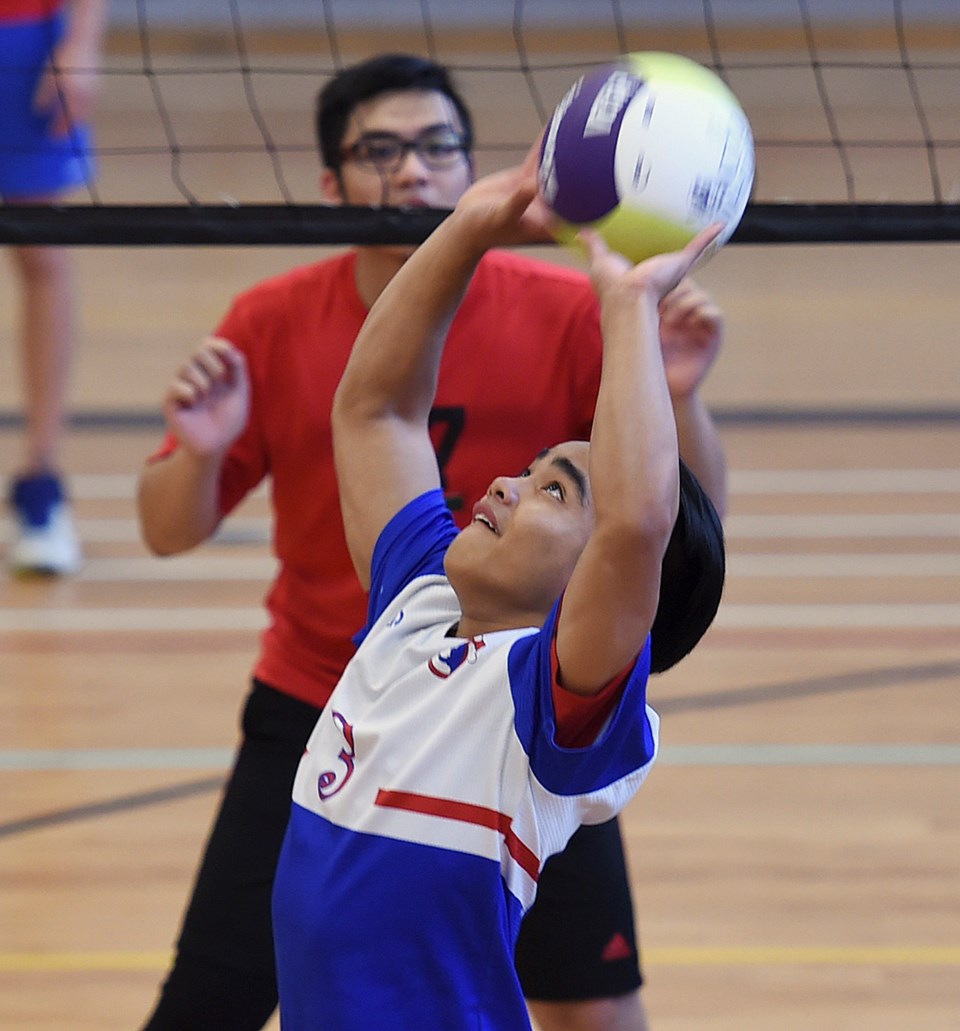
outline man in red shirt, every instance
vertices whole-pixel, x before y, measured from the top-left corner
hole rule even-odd
[[[368,310],[412,251],[404,246],[371,246],[288,272],[242,293],[219,326],[175,375],[164,400],[169,438],[143,469],[138,500],[144,538],[158,555],[182,552],[209,538],[223,519],[249,491],[269,475],[275,516],[274,545],[281,568],[266,600],[270,617],[245,710],[242,742],[183,924],[176,960],[147,1029],[257,1031],[276,1007],[269,892],[287,819],[294,774],[307,737],[353,650],[352,636],[364,622],[366,602],[346,550],[330,441],[331,398]],[[461,523],[498,470],[524,467],[531,453],[558,440],[588,437],[599,380],[601,341],[595,296],[585,275],[507,252],[492,252],[483,259],[449,332],[431,422],[448,504]],[[419,58],[391,54],[348,69],[330,81],[319,97],[317,127],[324,164],[320,188],[329,202],[451,208],[473,179],[471,117],[443,68]],[[645,1027],[628,880],[618,826],[615,821],[577,833],[567,851],[549,863],[517,949],[517,966],[529,1005],[543,1031],[569,1027],[639,1030]],[[682,454],[722,513],[726,480],[722,448],[697,389],[719,348],[722,319],[709,297],[688,281],[670,296],[661,313],[664,348]]]

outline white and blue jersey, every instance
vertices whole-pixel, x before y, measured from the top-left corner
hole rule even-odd
[[[530,1026],[512,959],[522,914],[533,902],[540,871],[549,855],[562,850],[579,825],[607,821],[624,806],[644,780],[657,750],[658,717],[645,703],[648,647],[637,662],[604,731],[589,748],[566,749],[555,744],[551,650],[558,605],[541,628],[509,629],[469,640],[448,636],[461,617],[457,597],[443,573],[443,556],[457,531],[438,490],[416,499],[388,523],[375,548],[369,615],[362,642],[312,733],[295,780],[292,811],[274,886],[274,923],[283,1031],[390,1029],[394,1031],[509,1031]]]

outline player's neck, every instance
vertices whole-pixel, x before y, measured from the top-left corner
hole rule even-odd
[[[539,612],[520,606],[511,606],[502,603],[491,606],[486,598],[471,606],[469,599],[465,606],[463,597],[458,595],[462,608],[461,617],[453,633],[460,638],[473,638],[500,631],[542,626],[549,612]]]
[[[399,246],[391,247],[369,246],[358,248],[355,271],[356,284],[358,293],[368,311],[413,251],[413,248]]]

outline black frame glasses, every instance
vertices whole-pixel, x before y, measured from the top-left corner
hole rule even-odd
[[[427,128],[411,139],[389,132],[371,132],[363,134],[351,145],[341,150],[341,160],[353,162],[361,167],[381,172],[396,172],[403,164],[409,153],[414,152],[427,168],[434,170],[444,170],[454,167],[467,152],[467,144],[464,135],[452,127],[444,125]]]

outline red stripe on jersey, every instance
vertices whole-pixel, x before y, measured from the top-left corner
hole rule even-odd
[[[534,881],[538,881],[539,861],[535,853],[518,838],[512,827],[512,821],[507,815],[484,806],[410,792],[379,789],[374,803],[382,807],[398,809],[454,820],[495,830],[503,834],[508,851],[514,860]]]
[[[58,11],[63,5],[64,0],[0,0],[0,23],[27,20],[41,20],[49,17]]]

